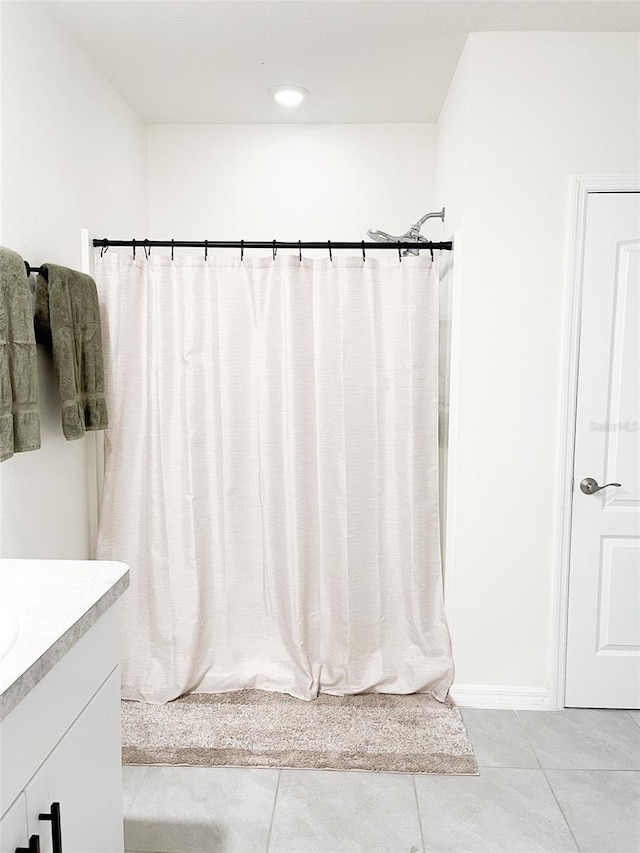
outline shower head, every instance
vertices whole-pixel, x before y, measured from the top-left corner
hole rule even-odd
[[[444,222],[445,212],[445,207],[440,212],[430,213],[426,214],[417,222],[411,226],[409,230],[402,235],[396,236],[380,230],[374,229],[367,230],[367,236],[372,240],[377,242],[390,243],[406,242],[425,243],[430,242],[420,234],[420,229],[423,223],[431,218],[439,218]],[[405,249],[403,253],[406,255],[411,254],[415,255],[419,254],[419,248],[414,249]]]
[[[382,243],[428,242],[426,238],[421,236],[418,232],[415,232],[413,227],[403,235],[391,235],[386,232],[374,229],[367,230],[367,235],[371,240]],[[404,249],[402,252],[403,255],[418,255],[420,250],[416,249]]]
[[[367,236],[372,240],[378,242],[396,242],[401,241],[405,238],[392,236],[386,232],[374,229],[367,230]]]

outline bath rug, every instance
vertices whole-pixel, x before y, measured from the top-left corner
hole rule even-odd
[[[451,700],[441,703],[423,694],[402,695],[364,694],[345,696],[320,695],[316,700],[308,702],[285,694],[255,690],[247,690],[222,694],[192,694],[163,705],[122,701],[123,764],[299,768],[464,775],[476,775],[478,770],[472,747],[460,713]]]

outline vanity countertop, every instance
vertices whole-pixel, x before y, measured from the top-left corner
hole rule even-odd
[[[28,559],[0,559],[0,603],[14,613],[19,625],[19,632],[14,644],[0,660],[0,720],[4,719],[9,713],[38,683],[89,629],[115,602],[129,586],[129,569],[124,563],[107,561],[43,560]]]

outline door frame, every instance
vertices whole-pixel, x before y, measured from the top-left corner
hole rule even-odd
[[[562,366],[562,397],[560,403],[558,484],[557,491],[556,563],[553,575],[549,672],[550,676],[549,708],[556,709],[565,708],[566,657],[567,653],[569,579],[569,565],[570,561],[574,462],[582,300],[582,283],[588,195],[592,193],[617,192],[640,192],[640,173],[611,174],[572,174],[569,213],[569,236],[567,258],[567,289],[564,308]]]

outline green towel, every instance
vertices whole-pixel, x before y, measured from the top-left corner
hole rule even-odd
[[[51,348],[62,401],[62,425],[65,438],[70,441],[81,438],[87,430],[102,430],[108,427],[107,407],[104,395],[104,378],[99,304],[95,282],[90,276],[54,264],[44,264],[45,276],[39,275],[36,292],[35,330],[38,340]]]
[[[30,287],[23,260],[18,254],[0,246],[0,461],[10,458],[14,453],[40,448],[40,423],[38,409],[38,383],[37,360]]]

